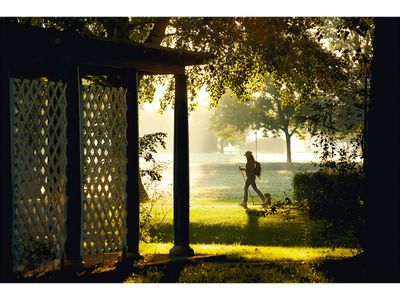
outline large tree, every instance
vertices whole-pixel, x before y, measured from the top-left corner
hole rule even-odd
[[[212,17],[166,17],[162,18],[146,17],[136,17],[134,18],[24,18],[24,22],[47,27],[54,27],[64,30],[73,30],[82,35],[89,35],[112,39],[125,40],[136,43],[146,43],[209,53],[213,58],[208,64],[187,68],[190,100],[194,101],[197,89],[206,85],[213,105],[217,105],[222,96],[229,90],[243,101],[250,99],[254,92],[262,90],[265,85],[264,79],[274,71],[276,78],[297,84],[296,90],[312,98],[316,90],[333,91],[337,83],[346,79],[346,73],[339,58],[330,51],[323,49],[314,34],[315,28],[324,27],[324,18],[294,18]],[[169,86],[162,102],[162,108],[173,104],[173,78],[166,76],[143,77],[140,83],[142,100],[152,101],[156,83],[163,82]]]
[[[366,219],[368,234],[368,243],[365,252],[369,260],[364,262],[371,282],[400,282],[400,267],[399,210],[399,197],[400,193],[399,186],[399,168],[400,164],[397,146],[399,142],[399,89],[400,73],[399,64],[400,42],[400,18],[377,18],[375,23],[374,56],[372,67],[372,77],[371,100],[369,114],[369,122],[367,140],[368,144],[366,174]],[[382,151],[382,140],[391,144]]]
[[[303,115],[305,110],[307,109],[306,104],[301,104],[300,98],[301,94],[296,92],[296,91],[292,85],[283,83],[280,84],[269,81],[266,90],[257,98],[254,106],[253,123],[257,129],[263,129],[265,136],[271,131],[275,137],[283,133],[285,137],[286,145],[287,164],[292,162],[291,147],[291,139],[294,134],[302,138],[304,130],[304,120]]]
[[[265,90],[260,93],[258,97],[254,97],[250,100],[246,102],[241,102],[238,98],[226,95],[222,100],[215,110],[213,115],[210,120],[212,130],[221,140],[228,131],[232,137],[237,137],[242,134],[251,130],[262,130],[265,137],[272,135],[277,138],[281,133],[285,136],[286,146],[287,163],[292,163],[291,146],[291,139],[293,135],[297,135],[302,138],[304,129],[304,120],[303,113],[307,112],[305,104],[299,105],[299,100],[300,94],[295,92],[289,84],[274,82],[271,80],[267,80],[268,82]]]

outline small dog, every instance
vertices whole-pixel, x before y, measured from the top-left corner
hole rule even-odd
[[[271,197],[270,193],[265,193],[264,196],[267,200],[267,202],[270,206],[272,204]]]

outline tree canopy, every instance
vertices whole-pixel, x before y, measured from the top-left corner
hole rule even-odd
[[[190,108],[195,109],[197,90],[206,85],[212,107],[216,107],[227,91],[244,103],[254,98],[254,93],[264,93],[267,88],[266,78],[273,78],[278,85],[286,86],[285,93],[289,91],[297,97],[279,97],[285,108],[293,107],[297,112],[299,107],[308,105],[308,115],[302,119],[309,125],[308,129],[312,134],[339,137],[356,132],[359,141],[363,140],[365,124],[366,104],[364,100],[368,93],[368,78],[372,56],[372,40],[373,22],[371,18],[253,17],[136,17],[108,18],[91,17],[87,18],[24,18],[19,21],[40,26],[76,31],[80,34],[120,40],[127,40],[136,43],[147,43],[194,51],[210,53],[213,58],[208,64],[187,68]],[[172,76],[143,76],[140,81],[140,100],[152,102],[157,84],[164,84],[168,87],[161,100],[161,110],[174,105],[174,81]]]
[[[211,97],[213,105],[217,104],[226,91],[230,90],[243,101],[250,99],[253,93],[260,90],[264,85],[264,79],[270,72],[275,72],[277,77],[289,82],[296,83],[298,91],[304,91],[310,94],[313,89],[331,90],[337,81],[345,79],[345,74],[341,67],[340,60],[329,51],[322,49],[319,43],[313,38],[313,30],[324,21],[320,18],[268,18],[234,17],[217,18],[213,17],[173,17],[163,18],[145,17],[123,18],[23,18],[23,22],[46,27],[53,27],[63,30],[72,30],[84,35],[88,35],[114,39],[122,39],[137,43],[149,43],[183,49],[211,53],[214,58],[211,62],[205,65],[188,68],[190,96],[193,101],[197,89],[206,85]],[[147,83],[149,96],[145,99],[149,100],[154,93],[154,86],[149,81],[143,80],[143,86]],[[168,104],[172,103],[173,98],[167,92],[163,100]],[[158,84],[161,79],[152,77]]]
[[[230,96],[224,96],[219,104],[214,111],[212,118],[210,119],[211,129],[220,140],[228,142],[234,141],[242,134],[251,130],[262,130],[265,138],[272,134],[275,138],[284,133],[286,141],[287,162],[292,163],[291,150],[291,137],[295,135],[302,137],[305,130],[305,122],[304,113],[309,112],[309,107],[305,104],[300,105],[296,102],[300,96],[291,86],[284,83],[275,81],[271,78],[266,78],[266,89],[257,96],[246,102],[241,102],[238,98]]]

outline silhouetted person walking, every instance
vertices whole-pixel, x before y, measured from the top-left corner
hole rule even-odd
[[[246,171],[246,176],[247,178],[245,182],[244,189],[244,198],[240,205],[247,209],[248,195],[248,191],[250,185],[257,194],[258,194],[261,199],[263,203],[263,207],[267,207],[268,201],[261,191],[257,188],[255,181],[256,177],[255,170],[255,160],[253,156],[251,151],[247,151],[245,154],[246,158],[247,158],[247,162],[245,167],[240,167],[238,168],[242,171]]]

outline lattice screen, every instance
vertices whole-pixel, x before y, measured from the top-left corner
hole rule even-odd
[[[61,82],[53,82],[40,79],[35,80],[27,79],[10,79],[12,109],[13,169],[14,205],[13,240],[13,250],[14,264],[18,266],[35,265],[63,256],[66,234],[65,228],[66,212],[66,196],[65,192],[66,178],[66,84]]]
[[[126,135],[126,90],[121,88],[104,87],[97,85],[82,85],[81,105],[83,109],[82,141],[84,173],[83,181],[82,238],[82,255],[119,251],[123,249],[126,243],[126,210],[125,206],[126,198],[126,148],[127,144]]]

